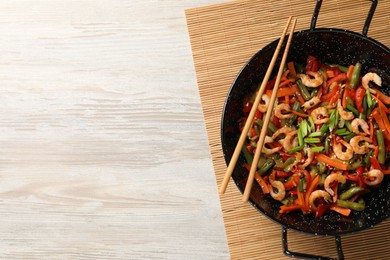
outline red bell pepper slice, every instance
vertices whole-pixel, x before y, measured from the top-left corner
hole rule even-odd
[[[349,173],[348,171],[344,171],[344,176],[349,180],[354,182],[358,182],[359,178],[359,174],[358,173],[354,174]]]
[[[333,97],[334,97],[339,90],[340,88],[337,84],[332,90],[331,92],[324,95],[323,95],[321,99],[323,102],[328,101]]]
[[[316,57],[312,56],[308,56],[306,66],[306,70],[309,71],[317,72],[320,66],[319,62]]]
[[[285,172],[280,170],[274,170],[276,173],[276,177],[281,178],[287,178],[291,176],[292,174],[291,172],[287,173],[289,172]]]
[[[317,210],[315,214],[315,217],[318,218],[322,216],[329,210],[330,210],[330,209],[332,205],[328,204],[322,204],[318,206],[317,205]]]
[[[332,78],[327,81],[327,87],[329,87],[332,83],[337,82],[341,82],[346,80],[347,78],[347,77],[346,73],[341,73]]]
[[[355,95],[356,99],[355,97],[356,106],[359,112],[362,113],[364,112],[363,106],[362,101],[363,103],[363,99],[365,95],[366,91],[361,85],[356,91],[356,97]]]
[[[255,122],[257,119],[261,119],[263,114],[261,111],[257,110],[256,110],[254,118]]]
[[[253,104],[249,101],[248,101],[244,104],[243,111],[245,113],[249,113],[251,111]]]
[[[252,155],[254,151],[254,147],[250,145],[247,145],[246,148]]]
[[[377,159],[378,158],[372,157],[370,159],[371,166],[375,169],[380,170],[382,170],[380,165]]]

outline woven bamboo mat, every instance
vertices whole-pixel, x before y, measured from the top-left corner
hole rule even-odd
[[[222,110],[227,92],[239,70],[256,51],[279,37],[283,29],[288,16],[292,15],[298,18],[297,30],[308,29],[315,2],[314,0],[241,0],[186,10],[186,14],[198,84],[216,178],[219,187],[226,169],[220,142],[220,123]],[[232,181],[225,194],[220,196],[226,232],[231,259],[286,259],[282,252],[281,235],[281,230],[280,226],[263,216],[249,204],[242,204],[241,195]],[[346,259],[389,259],[390,249],[390,219],[370,229],[355,234],[342,236],[342,242]],[[370,1],[344,0],[328,0],[323,3],[316,27],[338,28],[361,32],[365,18],[371,3]],[[337,257],[333,237],[314,236],[291,231],[289,235],[289,250],[319,254],[332,257]],[[380,0],[369,31],[367,35],[390,47],[390,0]]]

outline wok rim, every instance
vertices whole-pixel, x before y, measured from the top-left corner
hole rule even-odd
[[[257,205],[255,201],[249,196],[249,202],[255,209],[268,218],[281,226],[301,233],[318,235],[323,236],[333,236],[348,235],[372,228],[383,222],[390,217],[390,213],[382,217],[378,217],[374,224],[366,224],[352,230],[338,231],[323,231],[303,230],[295,226],[288,223],[284,223],[276,218],[275,214],[270,214],[265,210]],[[228,90],[224,103],[221,120],[221,128],[220,132],[221,136],[221,142],[224,159],[226,164],[230,164],[231,156],[228,159],[226,143],[224,141],[224,123],[227,116],[226,112],[229,102],[232,97],[232,93],[235,88],[237,83],[246,67],[264,51],[268,48],[270,48],[278,43],[279,39],[279,38],[262,47],[246,62],[244,64],[236,75]],[[370,37],[349,30],[334,28],[314,28],[316,29],[311,29],[296,31],[293,36],[307,34],[328,33],[341,34],[345,34],[349,37],[357,37],[377,46],[384,52],[390,55],[390,48]],[[239,191],[243,194],[244,190],[240,185],[239,181],[234,178],[234,172],[238,166],[236,166],[231,177]],[[294,36],[293,40],[292,44],[294,44]]]

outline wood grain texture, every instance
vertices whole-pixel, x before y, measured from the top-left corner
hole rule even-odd
[[[0,2],[0,147],[0,259],[225,259],[229,258],[221,212],[200,103],[184,12],[187,8],[220,2],[216,0],[189,1],[173,0],[88,0],[74,1],[45,0],[31,1],[15,0]]]

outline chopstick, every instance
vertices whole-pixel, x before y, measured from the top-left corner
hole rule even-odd
[[[292,19],[292,17],[290,16],[284,29],[277,46],[268,68],[265,75],[259,90],[257,94],[250,112],[247,120],[242,131],[239,139],[232,156],[227,168],[224,178],[221,184],[219,192],[222,194],[224,193],[226,189],[234,169],[240,154],[248,132],[252,125],[255,114],[266,86],[270,77],[277,58],[281,49],[283,42],[289,26]]]
[[[286,45],[284,52],[279,69],[274,86],[272,93],[263,124],[258,142],[256,148],[257,146],[253,159],[251,167],[245,188],[243,196],[243,201],[246,202],[248,201],[253,183],[255,173],[257,169],[257,165],[259,160],[264,143],[265,137],[267,133],[267,129],[273,109],[277,94],[277,89],[278,89],[285,65],[292,38],[295,28],[296,23],[296,19],[293,19],[293,21],[289,36]]]

